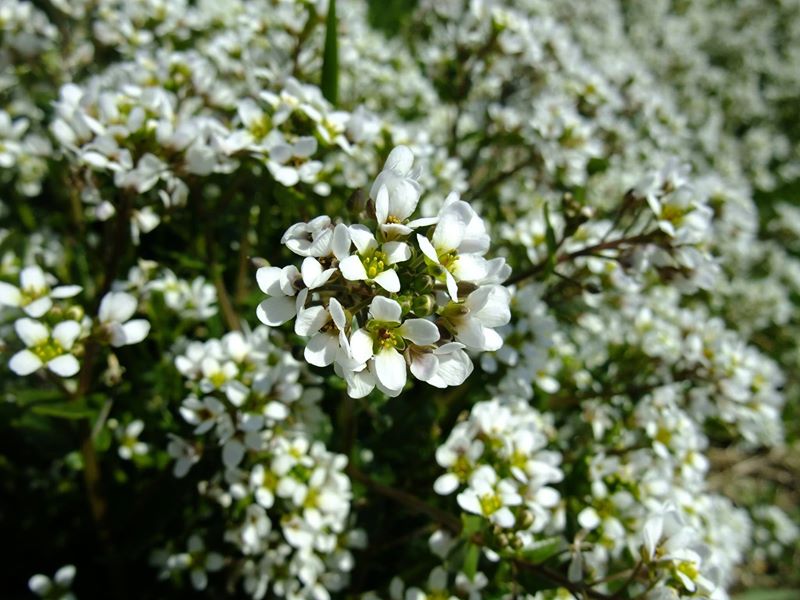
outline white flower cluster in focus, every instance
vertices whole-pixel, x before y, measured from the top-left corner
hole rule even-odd
[[[256,275],[260,289],[269,297],[258,306],[257,316],[266,325],[277,326],[294,319],[294,333],[308,339],[303,355],[311,365],[322,367],[334,364],[335,372],[345,379],[350,397],[362,398],[376,388],[394,398],[406,386],[408,369],[418,379],[439,388],[460,385],[472,371],[472,363],[466,351],[498,350],[503,340],[494,329],[508,323],[510,294],[501,284],[511,273],[503,258],[485,259],[491,241],[485,224],[469,204],[450,194],[436,217],[412,219],[422,192],[412,169],[414,156],[406,146],[395,147],[371,188],[367,211],[375,218],[350,226],[325,216],[291,226],[281,240],[294,254],[304,257],[301,267],[261,267]]]

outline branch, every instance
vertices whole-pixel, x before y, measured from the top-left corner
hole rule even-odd
[[[654,241],[659,232],[656,231],[629,237],[625,237],[588,246],[574,252],[559,255],[556,259],[555,264],[561,264],[583,256],[590,256],[602,250],[616,249],[622,246],[629,246],[648,243]],[[534,265],[526,271],[520,272],[507,280],[505,285],[512,285],[520,282],[544,270],[547,266],[549,261],[546,259]],[[606,256],[602,258],[611,258]]]

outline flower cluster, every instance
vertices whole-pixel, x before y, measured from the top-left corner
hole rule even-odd
[[[407,384],[408,370],[418,379],[440,388],[462,384],[474,368],[466,351],[499,350],[503,341],[494,329],[508,323],[510,294],[501,284],[511,272],[504,259],[485,259],[491,241],[484,222],[467,203],[450,194],[436,217],[411,219],[420,200],[420,187],[413,174],[413,154],[406,146],[394,148],[370,190],[371,228],[365,224],[334,223],[327,215],[289,227],[281,242],[303,259],[301,267],[262,267],[257,274],[258,287],[269,297],[258,306],[257,316],[266,325],[277,326],[294,319],[294,333],[308,339],[303,355],[310,364],[321,367],[331,365],[346,380],[350,397],[361,398],[376,388],[390,396],[398,396]]]
[[[202,495],[220,506],[227,516],[224,540],[237,550],[228,559],[235,562],[245,591],[253,598],[262,598],[269,592],[281,597],[318,598],[344,586],[353,563],[349,548],[359,543],[360,533],[350,531],[351,480],[343,473],[348,459],[327,450],[323,442],[313,440],[325,420],[317,405],[321,391],[305,368],[282,349],[280,337],[263,326],[249,333],[233,332],[205,342],[189,342],[174,362],[192,392],[182,402],[180,413],[199,441],[193,444],[175,437],[168,450],[175,458],[174,475],[184,478],[195,463],[212,460],[220,470],[212,480],[201,483]],[[189,553],[165,554],[157,558],[165,574],[189,569],[193,587],[204,590],[208,580],[206,573],[221,569],[223,557],[206,551],[200,538],[189,539]],[[212,437],[220,450],[217,458],[208,457],[202,441]]]
[[[20,310],[28,316],[16,319],[14,327],[17,335],[25,347],[10,358],[8,366],[16,375],[25,376],[45,368],[53,374],[67,378],[76,375],[80,369],[79,357],[86,342],[90,339],[116,347],[140,343],[147,336],[150,326],[148,320],[132,318],[137,309],[138,303],[136,297],[124,292],[110,292],[102,298],[95,320],[88,318],[82,306],[63,302],[80,294],[82,290],[81,286],[69,285],[51,287],[54,278],[35,264],[21,270],[19,274],[19,288],[8,282],[0,282],[0,305]]]
[[[438,494],[449,495],[458,490],[457,501],[462,511],[485,518],[497,532],[498,550],[522,550],[533,545],[539,536],[562,530],[564,517],[560,493],[552,486],[562,481],[564,474],[560,467],[561,457],[558,452],[546,449],[552,429],[543,416],[524,402],[501,403],[499,399],[475,404],[468,419],[455,425],[446,442],[436,450],[436,462],[448,471],[436,480],[433,487]]]

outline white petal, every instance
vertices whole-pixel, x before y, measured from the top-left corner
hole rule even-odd
[[[462,343],[469,348],[476,350],[485,350],[484,328],[477,319],[466,317],[459,322],[455,337],[457,341]]]
[[[455,278],[459,281],[479,282],[487,276],[488,272],[488,261],[482,257],[474,254],[461,254],[458,258],[452,268],[452,272]]]
[[[275,327],[281,325],[293,318],[296,314],[296,307],[294,298],[283,296],[277,296],[268,298],[259,304],[256,311],[258,319],[264,324]]]
[[[351,238],[357,249],[359,254],[364,254],[368,251],[377,248],[377,242],[371,231],[365,225],[354,225],[349,227],[349,233]]]
[[[484,325],[488,327],[499,327],[507,324],[510,319],[510,311],[509,307],[511,295],[508,289],[503,286],[497,285],[491,285],[489,286],[484,286],[473,292],[468,297],[465,304],[471,310],[471,315],[479,320]]]
[[[4,282],[0,282],[0,305],[11,306],[19,306],[22,299],[22,295],[19,289],[8,283]]]
[[[407,373],[405,360],[403,356],[393,348],[386,348],[377,353],[374,358],[376,377],[383,386],[390,390],[401,390],[405,385],[407,378]]]
[[[121,328],[122,332],[122,339],[112,340],[112,345],[117,346],[137,344],[144,340],[147,336],[150,330],[150,323],[144,319],[135,319],[123,324]]]
[[[329,302],[328,309],[332,319],[337,328],[340,330],[344,329],[346,324],[346,315],[340,302],[335,298],[331,298]]]
[[[320,367],[324,367],[333,363],[339,348],[338,336],[334,336],[326,333],[319,333],[311,338],[304,349],[304,357],[309,364]]]
[[[204,570],[199,568],[195,568],[190,571],[190,578],[194,589],[200,591],[204,590],[207,586],[208,580],[207,575]]]
[[[375,209],[377,222],[380,224],[385,224],[389,213],[389,196],[388,191],[385,185],[379,187],[375,201]]]
[[[445,271],[445,280],[447,289],[449,294],[453,301],[458,301],[458,288],[457,283],[454,277],[449,271]]]
[[[43,364],[39,358],[29,350],[25,349],[17,353],[9,360],[8,367],[15,373],[20,376],[26,376],[38,370]]]
[[[472,489],[468,489],[457,495],[457,503],[465,511],[475,514],[482,515],[482,509],[476,493]]]
[[[45,315],[49,311],[53,304],[51,298],[48,296],[44,296],[30,303],[23,307],[24,312],[34,318],[39,318]]]
[[[409,319],[404,322],[398,330],[402,337],[418,345],[429,345],[434,343],[439,340],[440,334],[436,325],[431,321],[424,319]]]
[[[417,241],[420,248],[424,255],[436,264],[439,264],[439,259],[436,251],[434,247],[428,238],[424,236],[417,234]]]
[[[51,591],[53,587],[49,578],[41,574],[36,574],[29,579],[28,584],[29,589],[41,597],[43,597]]]
[[[58,342],[64,349],[69,350],[73,345],[75,340],[81,332],[81,327],[79,323],[75,321],[64,321],[54,326],[52,333],[52,338]]]
[[[473,371],[473,364],[467,353],[461,350],[457,350],[449,353],[438,355],[438,368],[433,377],[427,382],[436,387],[444,387],[461,385]]]
[[[396,293],[400,291],[400,282],[397,274],[393,269],[389,269],[378,274],[373,280],[373,281],[379,285],[385,290],[391,293]]]
[[[138,304],[135,297],[125,292],[110,292],[103,297],[99,309],[98,315],[101,322],[107,323],[112,322],[123,323],[129,320],[136,310]]]
[[[50,297],[62,299],[65,298],[70,298],[75,296],[81,292],[83,288],[77,285],[66,285],[62,286],[59,286],[50,291]]]
[[[228,440],[223,447],[222,457],[224,465],[228,468],[232,469],[238,466],[245,454],[245,447],[241,442],[235,439]]]
[[[353,373],[348,373],[345,378],[348,386],[347,392],[350,397],[356,399],[365,397],[372,392],[375,386],[375,381],[373,376],[366,368],[364,371]]]
[[[358,329],[352,333],[349,341],[352,360],[359,364],[363,364],[373,356],[373,341],[370,335],[363,329]]]
[[[47,341],[49,338],[48,328],[41,323],[32,319],[26,318],[20,318],[15,323],[15,331],[20,338],[27,347],[32,347]]]
[[[351,243],[349,228],[345,225],[339,222],[334,229],[332,244],[332,251],[334,255],[338,260],[342,260],[348,256]]]
[[[313,257],[307,257],[302,261],[301,270],[303,282],[308,288],[318,287],[316,283],[322,274],[323,268],[317,259]]]
[[[387,255],[387,260],[390,265],[405,261],[411,258],[411,250],[409,245],[405,242],[394,241],[383,244],[382,249]]]
[[[404,145],[399,145],[392,150],[387,158],[384,166],[384,170],[389,170],[394,171],[400,174],[406,174],[411,170],[414,160],[414,156],[410,149]]]
[[[343,260],[339,264],[339,268],[345,278],[350,281],[367,280],[367,274],[360,257],[356,255],[352,255]]]
[[[296,294],[296,290],[294,286],[295,282],[301,277],[300,273],[294,265],[290,265],[281,269],[279,280],[281,293],[287,296],[293,296]]]
[[[62,377],[70,377],[78,373],[80,369],[80,365],[77,359],[72,354],[64,354],[49,361],[47,364],[48,369],[54,373]]]
[[[259,287],[263,293],[272,296],[282,295],[279,282],[280,281],[281,269],[278,267],[273,267],[262,267],[257,270],[256,275],[257,282]]]
[[[513,514],[508,507],[503,507],[493,513],[490,519],[498,525],[503,528],[510,528],[514,526],[515,520]]]
[[[20,274],[20,278],[21,288],[26,291],[34,291],[39,292],[47,290],[48,287],[45,275],[43,271],[37,264],[23,269]]]
[[[65,565],[57,570],[54,576],[54,581],[60,585],[64,587],[68,587],[71,585],[76,573],[76,569],[74,565]]]
[[[446,473],[439,477],[434,483],[433,488],[436,493],[442,495],[448,495],[454,492],[459,487],[460,483],[458,477],[452,473]]]
[[[439,219],[437,215],[436,217],[424,217],[410,221],[407,226],[412,229],[429,226],[438,223]]]
[[[297,318],[295,325],[295,334],[306,337],[316,334],[329,320],[329,313],[323,306],[312,306],[307,309],[298,310]]]
[[[439,221],[434,231],[432,238],[432,242],[435,248],[440,252],[448,252],[458,248],[465,235],[468,218],[463,211],[456,209],[451,209],[448,207],[441,212]]]
[[[421,381],[428,381],[435,375],[439,365],[439,359],[432,353],[427,352],[423,353],[417,353],[413,354],[410,366],[410,370],[415,377]]]
[[[592,530],[598,527],[601,521],[598,514],[595,509],[591,507],[586,507],[578,514],[578,522],[583,529]]]
[[[398,323],[400,322],[402,311],[400,304],[394,300],[381,296],[375,296],[372,301],[369,308],[369,314],[370,318],[378,321]]]

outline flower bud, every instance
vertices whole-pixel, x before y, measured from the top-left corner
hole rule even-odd
[[[415,278],[413,285],[413,289],[418,292],[422,294],[426,293],[432,290],[435,283],[434,278],[427,274],[422,276]]]
[[[411,309],[414,314],[421,317],[429,315],[433,313],[435,306],[435,300],[432,294],[426,294],[424,295],[415,297],[411,305]]]
[[[79,321],[83,319],[85,312],[82,306],[76,305],[72,305],[67,309],[66,314],[67,318],[72,320]]]
[[[414,310],[413,307],[413,302],[417,299],[407,295],[402,295],[397,298],[397,302],[400,304],[403,314],[407,313]]]

